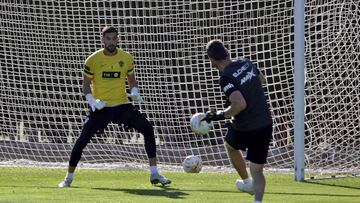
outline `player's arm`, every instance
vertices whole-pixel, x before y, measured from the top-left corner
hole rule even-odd
[[[134,60],[132,55],[128,55],[130,56],[129,60],[129,64],[127,72],[127,79],[128,85],[130,89],[130,94],[128,94],[128,97],[131,98],[132,101],[136,101],[141,102],[143,101],[142,97],[140,95],[138,84],[138,82],[135,77],[134,64]]]
[[[89,104],[92,110],[92,111],[99,110],[100,110],[106,106],[106,103],[103,101],[94,98],[91,91],[91,84],[93,79],[92,78],[93,74],[88,66],[85,65],[83,80],[83,92],[85,96],[85,97]]]
[[[92,92],[91,93],[91,88],[92,78],[89,77],[85,75],[83,77],[83,91],[84,95],[91,94]]]
[[[132,74],[128,74],[127,77],[127,79],[130,90],[135,87],[138,88],[138,82],[135,77],[135,75],[133,72]]]
[[[138,85],[138,81],[136,80],[134,72],[131,73],[127,75],[127,79],[130,90],[131,93],[127,96],[131,98],[131,100],[135,101],[139,101],[139,102],[143,101],[143,100],[140,94]]]
[[[222,89],[225,94],[229,99],[229,101],[230,105],[223,111],[225,119],[226,118],[230,118],[237,115],[247,107],[247,104],[245,99],[243,95],[238,88],[237,85],[236,81],[229,77],[221,77],[220,80],[220,85]]]
[[[245,109],[246,109],[247,105],[246,101],[242,94],[239,90],[236,90],[231,93],[230,94],[229,99],[230,103],[231,103],[229,107],[224,110],[224,117],[226,118],[230,118],[237,115],[238,114]]]
[[[259,81],[260,79],[261,84],[265,84],[266,83],[266,79],[264,75],[261,71],[262,70],[260,70],[255,66],[257,65],[253,65],[253,69],[255,70],[258,75]]]
[[[225,94],[229,99],[229,101],[230,105],[224,110],[215,112],[216,111],[208,111],[204,119],[208,122],[214,121],[221,120],[235,116],[245,109],[247,105],[245,98],[244,98],[242,93],[238,90],[236,82],[230,78],[226,77],[221,77],[220,80],[220,85],[222,89]]]
[[[261,84],[266,84],[266,79],[264,75],[260,70],[259,72],[259,76],[258,76],[260,80]]]

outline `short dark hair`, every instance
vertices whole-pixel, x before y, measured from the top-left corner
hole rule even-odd
[[[107,33],[116,33],[118,36],[118,32],[116,28],[111,26],[107,26],[103,28],[102,31],[102,36],[103,36]]]
[[[217,60],[223,60],[229,57],[229,53],[222,42],[223,41],[217,40],[212,40],[207,44],[206,48],[208,57]]]

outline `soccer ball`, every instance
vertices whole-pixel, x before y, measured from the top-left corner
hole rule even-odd
[[[204,117],[205,119],[205,114],[203,113],[196,113],[191,117],[190,122],[191,129],[194,133],[202,135],[204,135],[208,134],[210,129],[211,125],[205,121],[201,121]]]
[[[187,173],[199,173],[201,171],[202,167],[202,161],[200,157],[195,155],[188,155],[184,160],[182,164],[183,166],[184,171]]]

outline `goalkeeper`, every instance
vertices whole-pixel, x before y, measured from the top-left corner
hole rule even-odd
[[[142,98],[139,93],[138,84],[134,72],[133,56],[127,52],[117,47],[119,39],[117,30],[113,27],[105,27],[102,31],[102,41],[104,48],[95,52],[86,59],[85,63],[83,83],[83,93],[91,109],[90,113],[85,120],[80,136],[76,141],[71,153],[68,169],[65,179],[59,185],[59,187],[70,187],[73,179],[75,169],[81,157],[83,150],[97,131],[102,131],[111,122],[137,130],[144,136],[145,144],[145,149],[149,161],[150,181],[153,185],[159,183],[163,185],[171,183],[171,180],[159,174],[156,164],[156,147],[153,127],[144,115],[129,102],[128,97],[135,101],[141,102]],[[126,79],[131,90],[131,94],[126,94]]]
[[[262,86],[266,79],[262,74],[254,65],[250,60],[243,59],[231,61],[229,52],[220,40],[212,40],[207,45],[207,54],[213,66],[221,72],[221,76],[219,82],[222,90],[226,95],[228,107],[223,111],[216,112],[212,111],[207,112],[204,120],[208,122],[222,120],[228,118],[233,118],[231,123],[228,124],[228,131],[225,138],[225,145],[232,164],[241,178],[236,181],[236,185],[239,190],[251,194],[255,194],[255,203],[261,203],[265,188],[265,178],[263,172],[263,167],[266,162],[269,146],[272,136],[272,120],[271,115]],[[240,150],[247,151],[246,159],[250,161],[250,166],[251,179],[248,175],[245,162]]]

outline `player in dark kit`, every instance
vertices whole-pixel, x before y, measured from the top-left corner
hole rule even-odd
[[[220,40],[212,40],[207,45],[207,54],[213,66],[221,72],[220,85],[227,98],[227,103],[231,104],[225,110],[216,112],[212,111],[207,112],[204,119],[208,122],[221,120],[232,118],[231,123],[228,123],[228,131],[225,138],[225,145],[231,162],[241,178],[236,181],[237,188],[250,194],[255,194],[255,203],[261,203],[265,188],[265,178],[263,172],[263,167],[266,162],[269,148],[269,144],[272,138],[272,118],[262,85],[266,81],[262,74],[251,61],[247,59],[243,59],[231,61],[229,52]],[[251,179],[248,174],[245,161],[240,150],[247,151],[246,159],[250,161],[250,166]]]
[[[161,183],[163,185],[171,183],[171,180],[159,174],[156,164],[156,147],[153,127],[144,115],[129,102],[128,97],[135,101],[143,101],[139,93],[138,83],[135,77],[133,56],[117,46],[119,40],[118,35],[118,31],[113,27],[105,27],[102,31],[102,42],[105,47],[95,52],[86,59],[84,68],[83,91],[84,95],[90,106],[92,111],[86,119],[80,135],[76,141],[71,153],[68,169],[65,179],[59,185],[59,187],[70,187],[72,182],[75,169],[81,157],[83,150],[96,132],[104,129],[110,122],[125,126],[128,128],[132,128],[138,131],[144,136],[145,144],[145,150],[148,157],[150,168],[150,182],[153,184]],[[131,94],[126,94],[126,79],[131,90]]]

